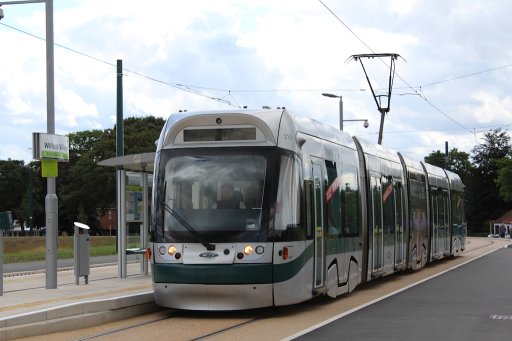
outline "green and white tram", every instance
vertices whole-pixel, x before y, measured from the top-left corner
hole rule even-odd
[[[462,206],[463,185],[458,176],[429,165],[426,171],[419,162],[411,162],[409,168],[401,155],[345,133],[311,119],[295,115],[285,109],[254,110],[177,113],[170,116],[158,141],[155,164],[150,235],[151,264],[156,303],[167,307],[196,310],[237,310],[298,303],[323,294],[333,297],[352,291],[359,284],[400,270],[420,268],[431,260],[458,253],[464,246],[465,224]],[[441,213],[436,211],[435,242],[430,241],[434,219],[429,210],[435,205],[444,207]],[[444,173],[443,184],[427,180]],[[447,249],[445,245],[448,237],[454,242]]]

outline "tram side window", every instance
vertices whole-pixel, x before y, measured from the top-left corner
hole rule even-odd
[[[437,194],[437,208],[439,216],[439,220],[438,222],[440,227],[442,228],[446,228],[447,214],[446,210],[445,209],[445,202],[447,195],[447,191],[442,189],[438,189]]]
[[[328,225],[328,234],[332,235],[336,234],[348,237],[358,236],[360,232],[359,195],[357,179],[357,168],[352,166],[341,163],[336,168],[336,164],[330,161],[326,161],[326,165],[328,176],[329,185],[326,194]]]
[[[341,181],[341,177],[338,177],[336,167],[336,163],[328,160],[325,161],[326,166],[328,181],[327,190],[325,194],[325,198],[327,213],[327,234],[330,236],[338,235],[341,233],[342,225],[342,205],[340,201],[342,197],[338,194]]]
[[[294,155],[288,155],[284,154],[281,158],[276,206],[275,213],[274,228],[277,239],[296,240],[303,240],[305,237],[304,232],[304,228],[301,224],[300,218],[301,198],[301,187],[302,169],[300,161],[298,157]]]
[[[395,212],[395,218],[396,226],[398,230],[399,233],[403,232],[402,229],[404,223],[403,220],[403,204],[402,199],[403,201],[402,192],[402,186],[401,182],[395,182],[395,201],[396,205]]]
[[[427,232],[427,224],[426,199],[425,182],[412,179],[410,180],[411,206],[411,210],[412,214],[410,216],[411,229],[415,231]]]
[[[342,165],[342,169],[343,179],[341,188],[341,198],[343,210],[343,227],[342,232],[344,236],[351,237],[360,236],[360,210],[359,191],[357,179],[357,168],[354,166]]]
[[[458,192],[452,191],[451,199],[452,213],[452,226],[457,227],[459,227],[463,225],[463,200],[462,195]]]
[[[395,223],[394,218],[395,220],[395,207],[394,186],[393,181],[391,176],[386,177],[382,177],[382,188],[383,188],[382,192],[383,212],[383,221],[385,233],[394,233]]]

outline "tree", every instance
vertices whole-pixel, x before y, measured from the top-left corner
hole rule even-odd
[[[93,233],[97,233],[99,226],[98,213],[114,207],[116,202],[116,195],[115,168],[98,166],[98,162],[115,156],[116,150],[116,133],[114,129],[83,131],[69,134],[70,146],[70,162],[59,165],[58,189],[59,195],[59,226],[71,234],[74,221],[80,220],[90,226]],[[160,118],[149,116],[141,118],[128,118],[124,120],[124,135],[125,154],[133,154],[155,151],[154,142],[159,136],[165,122]]]
[[[500,196],[496,181],[498,178],[498,172],[500,168],[500,162],[506,157],[510,150],[510,138],[507,131],[500,128],[491,130],[484,135],[484,143],[476,146],[473,150],[473,161],[474,167],[468,179],[468,206],[467,213],[469,228],[478,231],[487,231],[487,222],[500,216],[508,210],[508,206]]]
[[[496,183],[498,187],[500,196],[507,202],[512,202],[512,151],[510,151],[507,157],[503,158],[498,164],[500,168],[499,167],[498,174],[498,178],[496,179]]]
[[[115,153],[115,146],[114,139],[110,137],[111,130],[107,129],[106,131],[95,130],[91,131],[85,131],[69,134],[70,144],[70,163],[62,164],[59,170],[58,184],[59,190],[59,224],[61,229],[72,234],[73,222],[78,220],[91,226],[92,233],[96,233],[98,228],[97,213],[97,208],[108,207],[112,204],[112,197],[115,197],[115,170],[97,165],[100,160],[112,157]]]
[[[135,154],[155,151],[156,149],[155,142],[159,137],[165,122],[162,118],[158,118],[151,116],[140,118],[135,117],[128,118],[124,121],[125,141],[125,154]]]
[[[20,208],[26,188],[27,181],[24,180],[27,178],[27,173],[24,166],[24,161],[14,160],[9,159],[6,161],[0,161],[0,212],[8,211],[12,211],[13,215],[13,219],[19,220],[22,227],[26,218],[23,215],[23,213]]]
[[[456,148],[454,148],[449,151],[448,156],[448,165],[447,169],[459,175],[464,183],[465,183],[472,169],[472,165],[469,159],[469,154],[465,152],[460,151]],[[435,151],[432,151],[429,155],[424,158],[425,162],[443,168],[445,167],[445,154],[439,150]]]

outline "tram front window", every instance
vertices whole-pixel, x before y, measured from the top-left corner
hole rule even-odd
[[[252,152],[242,152],[232,153],[220,152],[216,153],[211,151],[200,153],[196,152],[176,152],[161,164],[162,185],[158,200],[164,207],[161,212],[164,241],[183,242],[225,242],[257,240],[261,237],[261,219],[265,179],[267,168],[267,159],[265,155]]]

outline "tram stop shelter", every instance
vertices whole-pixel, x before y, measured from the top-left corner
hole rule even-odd
[[[112,167],[116,167],[117,195],[117,238],[118,260],[118,278],[127,278],[127,252],[143,254],[148,243],[149,213],[149,188],[148,175],[153,172],[155,155],[155,152],[145,153],[128,155],[111,158],[98,162],[98,165]],[[127,223],[140,223],[140,233],[141,247],[138,249],[127,249],[127,240],[128,234]],[[148,263],[144,256],[141,260],[141,273],[148,275]]]

